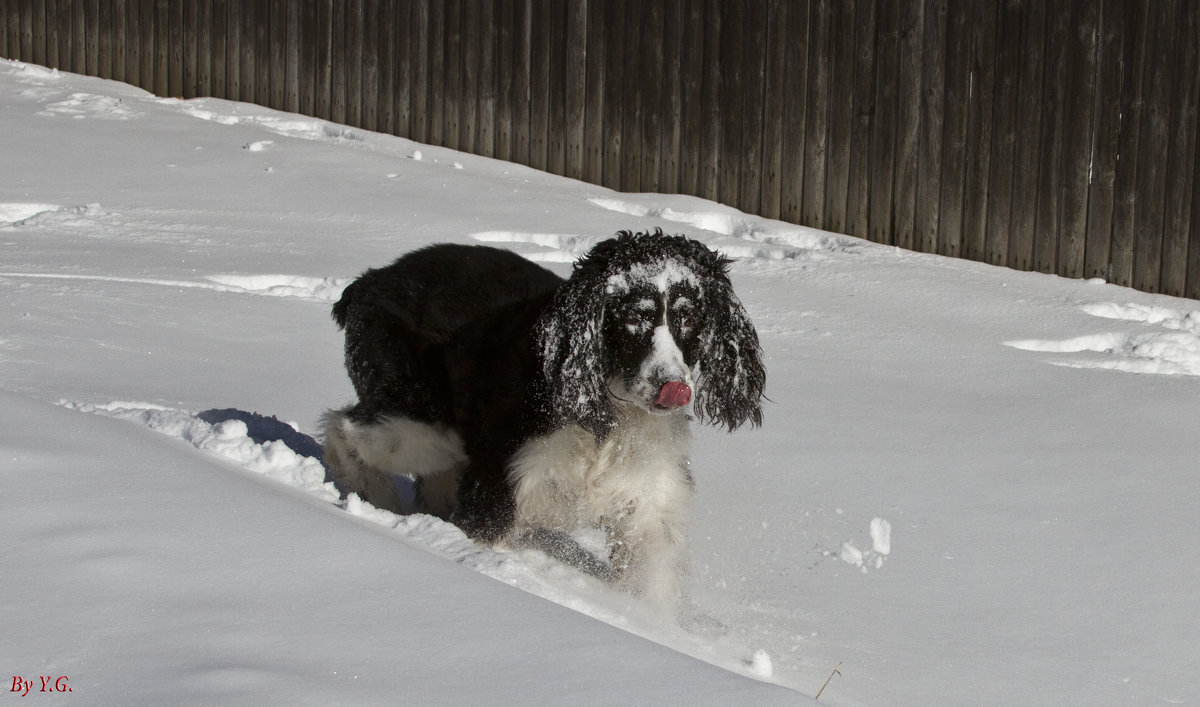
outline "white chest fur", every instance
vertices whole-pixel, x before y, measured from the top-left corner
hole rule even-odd
[[[525,442],[510,464],[509,473],[515,492],[517,534],[529,528],[552,528],[569,532],[585,527],[603,527],[613,543],[613,565],[625,588],[664,600],[673,593],[684,550],[686,526],[690,515],[692,484],[686,465],[690,435],[687,418],[682,414],[656,415],[631,406],[621,411],[617,428],[599,445],[591,434],[575,424]]]

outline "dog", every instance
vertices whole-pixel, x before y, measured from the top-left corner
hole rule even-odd
[[[577,260],[567,281],[511,252],[485,246],[435,245],[407,254],[384,268],[368,270],[346,288],[331,314],[345,334],[345,364],[359,401],[322,418],[326,463],[337,486],[383,509],[404,511],[394,477],[415,478],[415,510],[448,519],[481,544],[512,547],[532,546],[660,605],[674,601],[683,566],[693,487],[688,455],[690,418],[734,430],[745,423],[761,426],[765,373],[758,336],[728,278],[730,260],[697,241],[656,229],[652,232],[621,231]],[[579,546],[570,535],[587,527],[604,530],[609,557],[601,559]]]

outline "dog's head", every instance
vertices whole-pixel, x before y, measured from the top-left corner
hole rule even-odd
[[[734,429],[746,422],[761,424],[761,400],[766,379],[757,334],[732,289],[727,273],[730,261],[697,241],[681,236],[667,236],[657,229],[652,233],[620,232],[616,237],[600,243],[575,264],[571,278],[559,288],[553,304],[539,323],[539,346],[551,404],[557,414],[577,422],[601,439],[616,423],[616,404],[631,404],[656,414],[672,414],[690,405],[699,419]]]

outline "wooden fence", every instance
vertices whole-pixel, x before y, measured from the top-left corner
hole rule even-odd
[[[524,164],[626,191],[679,192],[713,199],[753,213],[919,250],[1073,277],[1097,277],[1147,290],[1200,298],[1200,152],[1197,148],[1200,1],[1172,0],[0,0],[0,56],[125,81],[165,96],[212,96],[247,101]]]

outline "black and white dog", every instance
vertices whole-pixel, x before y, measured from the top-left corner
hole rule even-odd
[[[340,487],[383,509],[402,510],[392,477],[401,474],[417,479],[417,510],[448,518],[480,543],[536,546],[660,604],[672,601],[682,565],[693,483],[688,467],[689,415],[733,430],[744,423],[760,424],[765,374],[757,335],[726,275],[730,261],[693,239],[655,233],[624,233],[600,243],[576,263],[567,281],[511,252],[482,246],[436,245],[405,255],[387,267],[367,271],[347,288],[332,313],[346,335],[346,366],[359,402],[324,417],[325,459]],[[570,541],[570,533],[590,526],[605,530],[611,555],[602,562]]]

